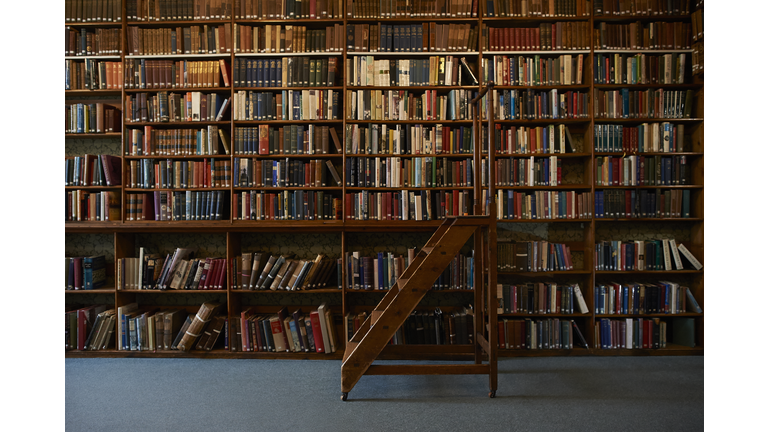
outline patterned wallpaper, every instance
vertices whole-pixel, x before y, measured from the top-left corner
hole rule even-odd
[[[293,254],[296,259],[314,259],[317,255],[322,253],[331,258],[337,258],[341,256],[341,233],[318,233],[314,234],[308,233],[297,234],[287,233],[244,233],[240,235],[241,241],[241,252],[263,252],[277,255],[282,254]]]
[[[120,137],[103,138],[65,138],[65,156],[69,157],[76,156],[82,156],[85,154],[106,154],[116,156],[121,156],[120,146],[121,142]]]
[[[678,241],[689,241],[691,232],[689,225],[676,223],[655,223],[651,224],[637,223],[604,223],[602,222],[597,224],[595,235],[596,241],[607,240],[621,241],[648,240],[654,240],[666,238]]]
[[[226,258],[226,234],[190,233],[156,233],[148,234],[142,233],[135,236],[135,257],[139,257],[139,247],[145,247],[145,253],[157,253],[164,255],[171,253],[177,248],[191,248],[194,252],[194,256],[199,258],[212,257]]]

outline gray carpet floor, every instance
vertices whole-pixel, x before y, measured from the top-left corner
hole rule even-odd
[[[704,429],[704,357],[692,357],[629,357],[505,358],[499,360],[499,385],[496,399],[488,399],[488,376],[476,375],[444,376],[364,376],[350,393],[348,402],[340,401],[340,361],[159,359],[66,359],[66,431],[137,431],[387,431],[393,430],[454,431],[699,431]],[[381,361],[376,364],[403,363]]]

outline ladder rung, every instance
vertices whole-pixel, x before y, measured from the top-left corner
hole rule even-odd
[[[370,324],[372,327],[379,318],[383,312],[384,311],[374,310],[371,313],[370,317],[371,319]]]
[[[439,375],[462,374],[487,374],[489,371],[489,364],[469,364],[447,365],[370,365],[364,375]]]
[[[358,342],[347,341],[345,351],[344,353],[343,360],[344,362],[348,357],[354,350],[358,344]]]

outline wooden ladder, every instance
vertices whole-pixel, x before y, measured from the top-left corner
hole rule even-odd
[[[437,278],[454,258],[472,235],[481,233],[480,228],[487,225],[489,218],[484,216],[447,217],[418,253],[394,286],[374,309],[346,346],[341,369],[341,380],[342,400],[346,400],[348,393],[363,375],[387,375],[394,374],[403,375],[426,374],[489,374],[489,364],[453,365],[403,365],[391,366],[371,365],[425,295]],[[495,393],[495,387],[490,390]]]

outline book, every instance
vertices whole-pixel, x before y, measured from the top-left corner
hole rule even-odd
[[[211,317],[221,305],[218,303],[206,303],[208,302],[202,304],[200,308],[191,321],[177,345],[177,349],[184,351],[189,351],[192,347],[196,339],[202,334],[204,326],[208,323]]]
[[[684,244],[680,243],[678,246],[679,251],[693,267],[697,270],[702,270],[700,269],[704,267],[687,248]]]

